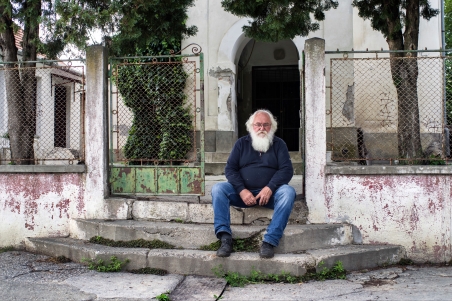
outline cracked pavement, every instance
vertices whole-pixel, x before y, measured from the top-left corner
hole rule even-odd
[[[345,300],[452,300],[452,266],[421,266],[391,267],[368,271],[362,271],[349,273],[346,280],[332,280],[293,284],[260,284],[248,285],[242,288],[226,286],[224,279],[171,274],[166,276],[148,275],[140,275],[128,273],[100,273],[88,270],[86,266],[74,262],[60,263],[47,256],[20,251],[8,251],[0,254],[0,300],[47,300],[99,300],[122,301],[156,300],[156,296],[169,291],[175,293],[170,295],[171,300],[214,300],[221,295],[221,300],[318,300],[322,301]]]

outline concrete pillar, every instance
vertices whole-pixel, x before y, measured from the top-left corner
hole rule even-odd
[[[309,215],[308,220],[312,223],[319,223],[328,222],[325,193],[325,175],[326,153],[325,90],[325,40],[318,38],[312,38],[305,41],[305,129],[305,182],[306,190],[305,195],[309,211]]]
[[[108,53],[106,48],[102,46],[92,46],[87,49],[86,58],[86,92],[85,115],[85,162],[87,171],[86,176],[85,197],[87,218],[100,217],[104,202],[104,198],[108,195],[108,113],[108,79],[107,75],[108,59]]]

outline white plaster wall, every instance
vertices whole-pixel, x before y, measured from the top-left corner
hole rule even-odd
[[[384,243],[401,245],[406,249],[408,257],[419,262],[431,261],[436,262],[445,262],[451,259],[451,192],[451,175],[363,175],[326,175],[326,196],[325,203],[310,204],[309,212],[326,209],[325,220],[331,223],[347,222],[357,226],[360,231],[365,244],[379,244]]]
[[[195,25],[199,28],[196,37],[191,37],[183,41],[183,47],[191,43],[196,43],[200,45],[204,54],[205,94],[205,108],[206,130],[218,130],[218,117],[219,109],[217,99],[220,92],[217,78],[208,75],[210,69],[218,67],[218,50],[222,40],[228,30],[239,18],[229,13],[225,12],[221,6],[221,1],[197,0],[194,6],[188,10],[189,17],[187,21],[187,25]]]
[[[20,245],[26,237],[61,236],[65,236],[69,235],[69,229],[70,219],[79,217],[83,215],[85,211],[84,190],[84,174],[0,174],[0,219],[2,222],[0,229],[0,247],[13,245],[14,246]]]
[[[40,84],[38,90],[38,94],[37,101],[39,113],[37,116],[37,122],[39,125],[39,150],[38,154],[44,156],[51,151],[54,147],[54,103],[55,105],[54,96],[54,87],[52,81],[51,69],[46,70],[44,69],[37,69],[36,76]]]
[[[188,12],[189,17],[187,24],[198,26],[198,34],[184,41],[184,45],[195,42],[201,45],[205,54],[205,72],[206,76],[205,87],[206,130],[228,130],[234,127],[231,123],[232,118],[218,117],[221,112],[222,104],[225,100],[224,93],[224,83],[218,84],[218,78],[208,76],[208,70],[213,70],[219,67],[223,69],[230,69],[236,75],[236,65],[242,51],[249,39],[244,36],[241,30],[242,26],[248,23],[247,19],[241,19],[229,13],[225,12],[221,6],[221,1],[198,0]],[[326,12],[325,21],[320,22],[320,29],[309,34],[307,38],[318,37],[325,39],[326,50],[363,50],[367,49],[376,50],[383,48],[388,49],[387,43],[381,33],[373,30],[369,20],[364,20],[358,16],[358,10],[351,6],[352,0],[345,0],[340,2],[338,8]],[[436,17],[428,21],[421,19],[421,28],[419,44],[420,48],[438,49],[441,45],[440,17]],[[296,37],[293,41],[301,54],[304,47],[305,37]],[[431,1],[432,8],[440,8],[440,0]],[[367,54],[356,54],[355,57],[367,57]],[[326,65],[326,74],[329,74],[329,61]],[[327,93],[327,109],[329,106],[329,93]],[[327,61],[335,55],[327,55]],[[431,53],[427,56],[433,56],[438,54]],[[382,53],[380,57],[388,56]],[[326,84],[329,85],[329,75]]]

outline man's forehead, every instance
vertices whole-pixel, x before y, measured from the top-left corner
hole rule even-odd
[[[269,115],[266,113],[257,113],[254,118],[254,120],[259,119],[264,119],[269,121],[270,119]]]

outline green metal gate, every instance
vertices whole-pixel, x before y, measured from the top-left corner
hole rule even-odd
[[[164,56],[110,58],[110,150],[109,155],[110,189],[112,194],[153,195],[205,195],[204,152],[204,80],[203,55],[199,46],[195,44],[190,44],[182,50],[191,47],[192,54],[176,54]]]

